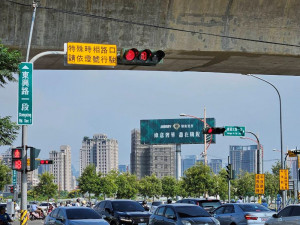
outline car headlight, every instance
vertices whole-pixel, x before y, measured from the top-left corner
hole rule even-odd
[[[132,220],[130,217],[120,217],[120,220],[124,222],[130,222],[131,224]]]
[[[216,218],[212,217],[211,218],[214,222],[216,225],[220,225],[220,223]]]
[[[191,223],[190,222],[186,220],[182,220],[183,225],[191,225]]]

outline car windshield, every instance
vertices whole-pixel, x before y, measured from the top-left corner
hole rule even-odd
[[[256,204],[239,204],[239,207],[245,212],[261,212],[270,211],[270,210],[263,206]]]
[[[201,207],[193,206],[195,207],[187,206],[183,206],[181,207],[176,207],[176,210],[178,214],[181,218],[194,217],[210,217],[211,215],[203,209]]]
[[[145,211],[143,207],[138,203],[133,201],[115,201],[117,202],[112,202],[113,209],[117,211],[124,212],[131,212],[140,211],[144,212]]]
[[[153,202],[152,205],[154,206],[158,206],[162,204],[162,202]]]
[[[201,202],[200,205],[201,206],[205,208],[211,207],[216,208],[220,206],[222,204],[218,201],[209,201],[205,202]]]
[[[89,208],[85,208],[84,207],[80,208],[74,208],[66,209],[67,218],[71,220],[89,219],[101,219],[102,217],[97,213],[93,210]]]
[[[48,203],[41,203],[40,206],[48,206],[50,204]]]

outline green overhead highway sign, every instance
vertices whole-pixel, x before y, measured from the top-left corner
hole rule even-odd
[[[235,126],[225,126],[225,129],[224,136],[245,136],[245,127]]]

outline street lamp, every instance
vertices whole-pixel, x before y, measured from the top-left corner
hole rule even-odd
[[[277,88],[271,83],[261,78],[251,74],[245,74],[252,77],[253,77],[262,81],[268,84],[274,88],[278,95],[279,99],[279,104],[280,122],[280,133],[281,151],[281,169],[284,169],[284,162],[283,145],[282,122],[282,108],[281,97],[279,92]],[[286,200],[286,191],[283,191],[283,206],[285,206]]]
[[[260,143],[259,150],[260,148],[260,152],[256,153],[259,155],[261,153],[260,161],[261,163],[261,172],[262,174],[264,170],[263,167],[264,169],[263,162],[263,154],[264,152],[263,147]],[[252,141],[258,144],[257,145],[259,144],[257,141],[251,138],[247,137],[239,137],[242,139],[247,139]]]
[[[257,151],[257,174],[261,174],[262,172],[262,166],[263,168],[262,163],[261,150],[261,146],[258,138],[257,135],[252,132],[248,131],[245,133],[249,133],[253,135],[256,139],[256,141],[250,138],[244,137],[239,137],[242,139],[249,139],[257,143],[258,148]]]
[[[207,165],[207,150],[210,145],[212,141],[212,134],[209,135],[211,135],[210,140],[208,145],[206,147],[206,134],[204,134],[204,154],[203,152],[204,158],[204,164]],[[185,113],[181,113],[180,116],[183,117],[189,117],[200,120],[200,121],[204,123],[204,128],[209,127],[210,127],[210,125],[206,123],[206,119],[204,116],[204,120],[201,119],[195,116],[186,114]]]

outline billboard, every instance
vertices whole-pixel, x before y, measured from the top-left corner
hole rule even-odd
[[[141,140],[141,144],[204,144],[204,137],[203,133],[204,123],[202,118],[197,119],[193,118],[187,118],[183,119],[169,119],[147,120],[140,120]],[[206,123],[211,127],[215,126],[215,118],[206,118]],[[215,143],[215,135],[211,135],[213,136],[212,143]],[[207,135],[207,139],[210,139],[210,135]]]

